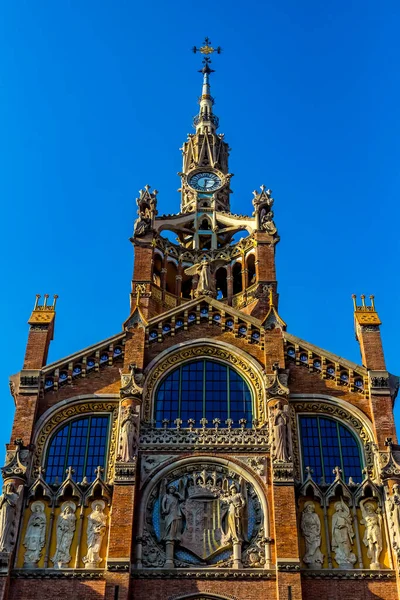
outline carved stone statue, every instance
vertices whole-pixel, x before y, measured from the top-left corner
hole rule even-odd
[[[143,212],[141,212],[137,221],[135,225],[134,234],[136,237],[140,237],[144,235],[151,229],[152,217],[152,213],[149,208],[145,208]]]
[[[70,550],[76,526],[76,517],[75,513],[76,509],[76,505],[71,501],[66,501],[61,507],[61,512],[57,520],[57,529],[56,538],[57,544],[55,554],[51,559],[54,564],[54,568],[66,568],[71,560]]]
[[[306,552],[303,558],[303,562],[311,569],[321,569],[323,564],[324,556],[320,550],[321,542],[321,525],[319,516],[315,513],[315,506],[313,502],[309,501],[304,504],[301,520],[301,532],[305,539],[306,548]]]
[[[17,504],[19,496],[14,490],[14,485],[10,482],[3,485],[3,492],[0,498],[0,552],[11,552],[14,542],[12,538],[13,529]]]
[[[229,491],[229,496],[223,499],[224,502],[228,503],[227,526],[227,540],[237,543],[243,541],[246,537],[246,533],[243,526],[243,519],[245,503],[245,500],[242,495],[238,490],[235,484],[231,484]]]
[[[92,503],[92,513],[88,516],[87,531],[87,553],[83,560],[85,564],[85,568],[98,568],[103,559],[100,557],[100,553],[103,539],[105,535],[107,526],[107,517],[104,513],[105,504],[103,500],[97,500]]]
[[[46,520],[46,516],[44,512],[45,506],[43,502],[39,501],[32,502],[31,508],[32,514],[29,519],[23,543],[26,550],[24,557],[24,567],[36,567],[40,559],[42,550],[45,542]]]
[[[262,208],[260,214],[260,224],[261,228],[271,235],[274,235],[277,231],[277,229],[275,225],[273,220],[274,214],[272,210],[267,212],[266,212],[265,208]]]
[[[123,462],[133,462],[135,457],[135,449],[137,433],[137,423],[138,415],[134,413],[131,407],[122,408],[121,420],[120,439],[120,446],[119,459]]]
[[[332,549],[335,553],[335,559],[341,569],[352,568],[356,561],[356,557],[352,551],[353,540],[355,533],[352,525],[352,521],[349,508],[344,502],[342,498],[341,500],[335,503],[335,512],[332,518]]]
[[[182,532],[182,523],[183,517],[181,508],[181,504],[185,499],[183,495],[178,492],[174,485],[169,485],[161,500],[161,515],[164,521],[164,530],[162,540],[167,542],[180,540]]]
[[[376,511],[374,505],[370,500],[366,499],[360,503],[363,519],[361,520],[361,524],[365,525],[365,531],[363,539],[363,543],[368,549],[367,554],[371,561],[370,566],[371,569],[380,569],[381,567],[379,562],[379,558],[383,548],[382,537],[382,517],[379,508]]]
[[[283,409],[281,402],[278,402],[275,407],[275,413],[273,417],[274,441],[274,460],[282,462],[286,462],[290,461],[289,446],[289,437],[288,433],[289,421],[289,413]]]

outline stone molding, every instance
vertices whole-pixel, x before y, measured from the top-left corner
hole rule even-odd
[[[37,471],[44,462],[48,444],[52,435],[59,425],[64,425],[71,419],[85,414],[102,413],[110,413],[111,419],[108,458],[108,464],[106,472],[106,480],[112,481],[114,473],[114,466],[116,454],[117,438],[117,425],[119,405],[117,401],[93,399],[89,399],[85,402],[65,406],[58,411],[52,413],[52,415],[42,426],[36,437],[35,450],[33,460],[33,471]]]
[[[133,570],[131,574],[134,579],[185,579],[228,580],[267,580],[276,578],[276,570],[258,569],[244,570],[232,569],[198,568],[196,569],[143,569]]]
[[[149,422],[152,417],[152,410],[154,402],[154,394],[160,379],[172,369],[182,363],[197,358],[214,358],[222,361],[237,369],[249,384],[254,394],[254,401],[255,417],[261,421],[265,420],[266,411],[265,402],[265,384],[260,365],[255,366],[256,360],[251,356],[230,344],[213,343],[209,340],[205,339],[177,346],[160,355],[157,360],[150,363],[143,396],[144,412],[144,419]]]

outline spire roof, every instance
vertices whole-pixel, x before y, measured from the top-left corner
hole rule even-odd
[[[193,47],[193,52],[195,53],[200,52],[203,56],[203,67],[198,71],[203,74],[202,93],[199,100],[200,106],[199,114],[194,119],[194,125],[197,133],[203,133],[206,131],[214,133],[218,127],[219,121],[218,117],[214,115],[212,109],[214,102],[210,89],[210,74],[215,71],[210,67],[211,61],[210,55],[214,53],[220,54],[222,51],[222,47],[213,48],[211,45],[211,40],[207,37],[206,37],[201,48]]]

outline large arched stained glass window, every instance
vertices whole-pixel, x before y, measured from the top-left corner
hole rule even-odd
[[[252,396],[248,384],[234,369],[223,363],[204,359],[186,363],[177,368],[164,378],[159,386],[156,394],[155,415],[157,426],[162,426],[166,419],[171,427],[176,419],[182,419],[182,426],[186,427],[189,419],[194,419],[196,427],[201,425],[201,419],[207,419],[207,427],[212,427],[214,419],[220,419],[220,427],[226,427],[226,420],[231,419],[233,427],[240,427],[240,419],[245,419],[247,428],[252,425]]]
[[[363,464],[360,446],[353,433],[345,426],[339,422],[330,418],[315,416],[300,416],[300,422],[303,468],[310,466],[313,471],[313,477],[318,483],[321,479],[327,483],[332,483],[335,477],[333,471],[337,466],[341,468],[343,480],[348,481],[350,476],[356,482],[362,482],[362,468]]]
[[[74,479],[79,482],[86,476],[89,482],[93,480],[96,467],[105,467],[109,424],[109,418],[106,414],[75,419],[69,422],[55,433],[51,440],[47,454],[46,469],[46,479],[51,482],[57,477],[61,482],[65,477],[66,469],[71,466],[74,470]]]

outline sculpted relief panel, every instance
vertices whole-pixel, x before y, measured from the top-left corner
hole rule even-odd
[[[241,567],[245,563],[249,566],[248,553],[258,557],[258,562],[262,561],[263,549],[257,546],[261,539],[255,540],[262,529],[263,517],[259,499],[251,485],[241,477],[222,466],[201,464],[182,466],[160,482],[151,492],[146,510],[146,524],[144,533],[143,567],[165,566],[169,567],[212,566],[226,566]]]

